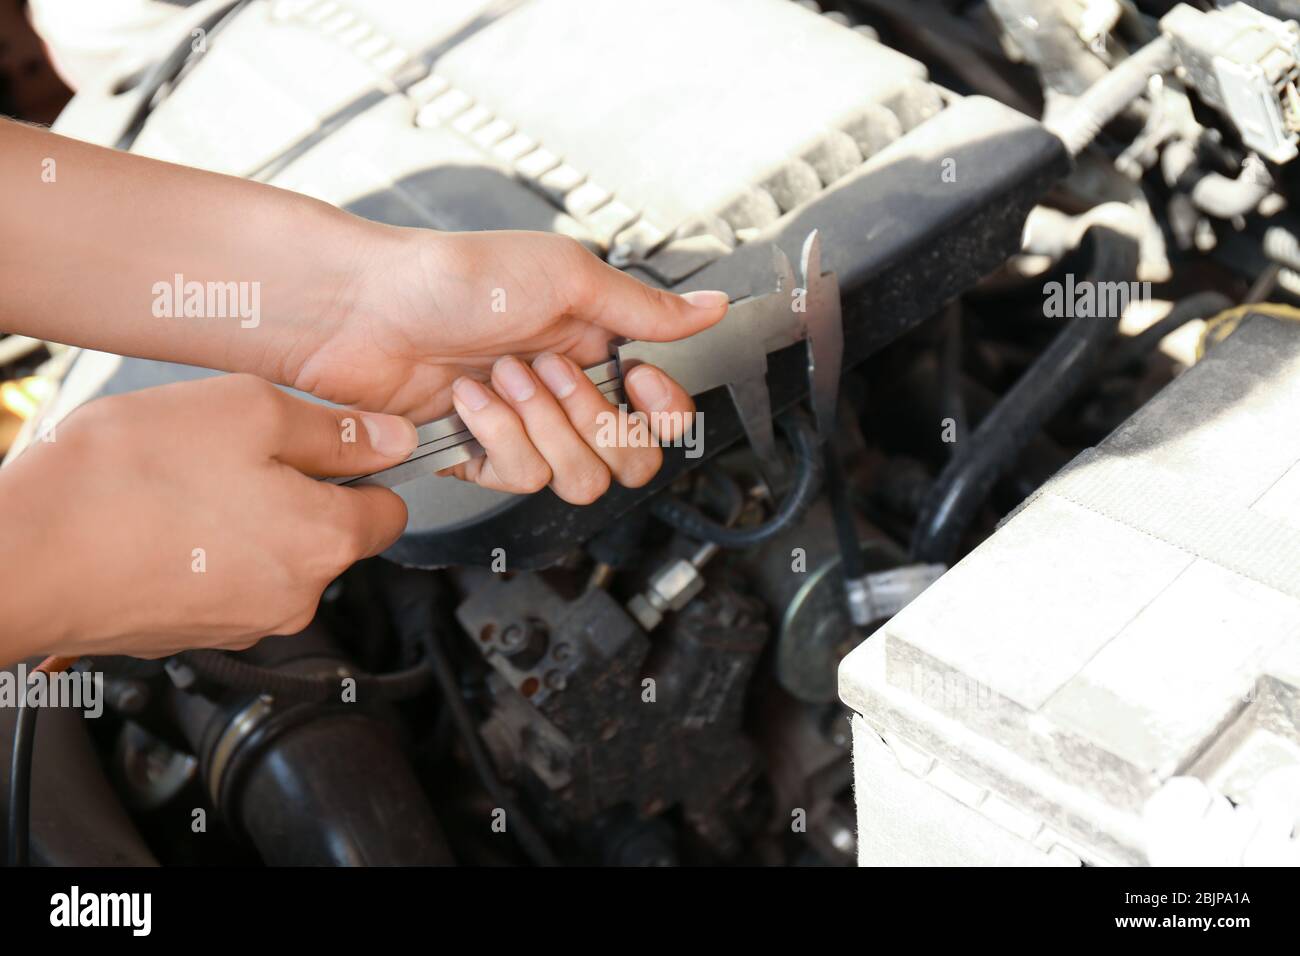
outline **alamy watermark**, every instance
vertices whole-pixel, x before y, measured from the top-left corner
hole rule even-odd
[[[1065,282],[1053,281],[1044,284],[1044,316],[1051,318],[1099,317],[1116,318],[1121,317],[1132,302],[1151,300],[1151,282],[1086,281],[1076,282],[1073,274],[1066,274]]]
[[[182,274],[176,273],[170,282],[160,281],[153,284],[152,291],[154,297],[152,311],[156,318],[239,318],[241,328],[256,328],[260,323],[260,281],[186,281]]]
[[[26,706],[80,709],[86,718],[97,718],[103,714],[103,673],[88,671],[68,671],[51,674],[44,671],[30,670],[20,662],[12,672],[0,670],[0,707],[11,708]]]
[[[72,885],[67,893],[54,893],[50,898],[51,910],[49,921],[52,927],[90,927],[94,928],[111,927],[129,928],[134,936],[148,936],[151,931],[151,892],[102,892],[82,891],[78,885]]]
[[[686,459],[695,459],[702,456],[703,432],[702,412],[629,412],[627,405],[619,405],[618,410],[602,411],[597,416],[598,429],[596,439],[598,446],[605,448],[649,447],[653,445],[683,448]]]

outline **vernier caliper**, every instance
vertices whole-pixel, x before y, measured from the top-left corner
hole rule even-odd
[[[796,286],[790,261],[779,248],[775,252],[777,291],[736,300],[720,322],[687,338],[671,342],[624,341],[612,344],[612,359],[583,371],[613,405],[624,403],[623,376],[639,363],[657,366],[692,396],[726,385],[752,448],[769,476],[780,472],[772,419],[771,401],[766,382],[767,354],[801,341],[807,342],[811,398],[819,437],[824,440],[833,433],[843,346],[843,333],[837,276],[821,272],[819,234],[814,230],[804,242],[801,258],[802,286]],[[458,415],[451,414],[417,428],[419,443],[405,462],[378,472],[334,481],[346,485],[377,485],[392,487],[464,462],[485,453]]]

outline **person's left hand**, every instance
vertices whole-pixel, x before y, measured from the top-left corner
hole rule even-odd
[[[448,233],[381,227],[359,257],[354,279],[341,293],[337,309],[284,378],[293,386],[338,403],[407,416],[419,424],[456,409],[488,454],[450,470],[458,477],[498,490],[529,493],[549,484],[561,498],[587,504],[602,494],[612,478],[629,487],[644,484],[656,473],[663,457],[656,442],[621,448],[598,439],[598,416],[614,410],[580,370],[607,358],[613,336],[663,341],[685,337],[717,322],[727,312],[724,292],[701,292],[680,296],[652,288],[604,263],[572,239],[552,234],[520,232]],[[642,365],[628,375],[624,385],[632,406],[663,426],[657,442],[672,441],[695,407],[689,395],[657,369]]]

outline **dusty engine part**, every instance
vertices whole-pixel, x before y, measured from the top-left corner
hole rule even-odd
[[[498,760],[568,821],[586,821],[625,805],[644,818],[678,807],[701,835],[722,852],[735,852],[735,838],[725,824],[729,802],[744,800],[743,786],[756,771],[754,747],[741,730],[745,691],[768,634],[759,603],[724,586],[713,585],[665,621],[652,646],[644,632],[610,594],[596,588],[566,601],[538,575],[526,573],[507,579],[488,575],[474,584],[456,616],[495,671],[488,681],[494,704],[482,731]]]

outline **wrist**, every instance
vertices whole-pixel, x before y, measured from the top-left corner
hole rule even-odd
[[[40,447],[32,447],[0,470],[0,520],[7,531],[0,538],[0,575],[7,584],[0,590],[0,666],[33,656],[54,654],[74,640],[76,626],[71,615],[79,602],[58,581],[67,569],[67,554],[60,554],[63,523],[58,508],[50,508],[52,492],[40,478]]]
[[[356,288],[374,243],[374,224],[316,200],[293,195],[291,214],[283,217],[278,209],[271,213],[276,227],[262,233],[271,244],[266,248],[258,317],[233,329],[234,352],[225,365],[226,370],[248,372],[277,383],[293,386],[303,365],[342,328],[356,307]],[[283,226],[292,224],[293,245],[282,244]]]
[[[366,401],[346,383],[358,369],[361,354],[373,360],[375,352],[390,358],[401,355],[409,344],[403,340],[394,316],[417,316],[422,347],[437,352],[434,333],[438,326],[427,299],[421,297],[427,260],[441,234],[428,229],[395,227],[340,213],[345,220],[336,238],[329,243],[337,248],[328,284],[322,286],[317,315],[312,327],[294,332],[294,341],[279,351],[286,361],[274,374],[264,376],[326,399],[349,404]],[[372,381],[367,384],[381,386],[385,383]]]

